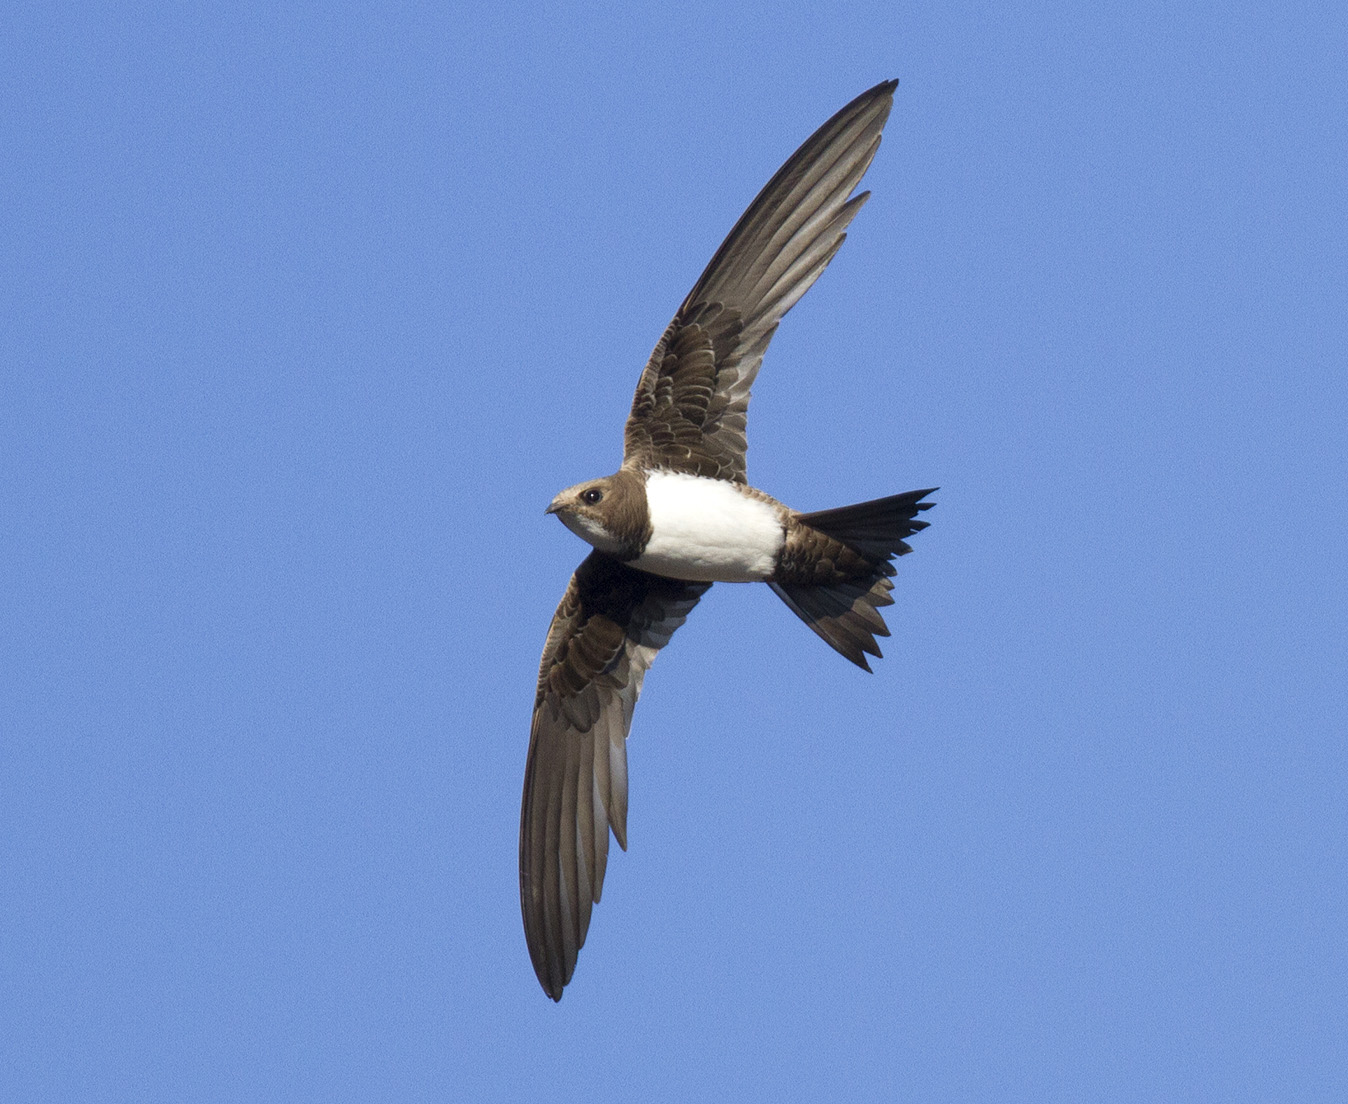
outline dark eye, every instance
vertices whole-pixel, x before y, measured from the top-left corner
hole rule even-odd
[[[603,499],[603,492],[596,488],[590,488],[581,493],[581,499],[585,504],[592,505],[598,504]]]

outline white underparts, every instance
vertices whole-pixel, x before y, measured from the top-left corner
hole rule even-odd
[[[680,473],[652,472],[648,476],[645,490],[652,534],[642,554],[630,564],[648,572],[686,580],[734,582],[762,581],[771,576],[785,536],[777,507],[742,493],[734,483]]]

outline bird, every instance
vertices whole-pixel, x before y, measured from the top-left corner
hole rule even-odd
[[[892,604],[893,558],[911,551],[905,539],[928,525],[920,517],[936,487],[817,512],[798,513],[746,481],[746,417],[751,387],[779,322],[830,263],[869,192],[853,193],[876,153],[898,83],[890,79],[864,92],[831,117],[782,166],[735,224],[661,336],[639,380],[625,429],[623,463],[616,473],[566,487],[545,510],[593,547],[572,577],[552,620],[540,662],[524,781],[519,848],[520,898],[526,941],[537,978],[547,995],[558,1002],[574,971],[605,878],[609,831],[625,851],[628,791],[626,741],[646,671],[713,582],[764,582],[819,636],[849,661],[870,672],[866,656],[881,656],[875,637],[890,635],[878,608]]]

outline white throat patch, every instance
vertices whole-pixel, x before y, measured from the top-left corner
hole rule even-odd
[[[680,473],[652,472],[647,476],[646,495],[652,534],[641,556],[629,563],[634,567],[657,574],[686,580],[734,582],[763,581],[771,576],[784,540],[783,524],[776,507],[742,493],[735,483]]]
[[[599,551],[618,556],[622,549],[622,543],[614,539],[595,519],[572,513],[564,513],[559,516],[565,526]]]

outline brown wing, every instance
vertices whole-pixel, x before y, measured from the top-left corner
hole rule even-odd
[[[868,167],[879,144],[897,81],[887,81],[862,94],[826,122],[778,171],[733,228],[665,331],[640,379],[625,432],[625,467],[661,468],[745,483],[746,418],[751,386],[779,321],[821,274],[845,238],[845,228],[870,193],[849,197]]]
[[[536,974],[545,991],[556,1001],[571,977],[588,929],[592,904],[599,901],[607,859],[609,827],[624,850],[627,798],[625,742],[646,669],[711,584],[661,578],[626,566],[596,550],[578,567],[552,621],[541,662],[523,794],[520,841],[520,892],[525,933]]]

